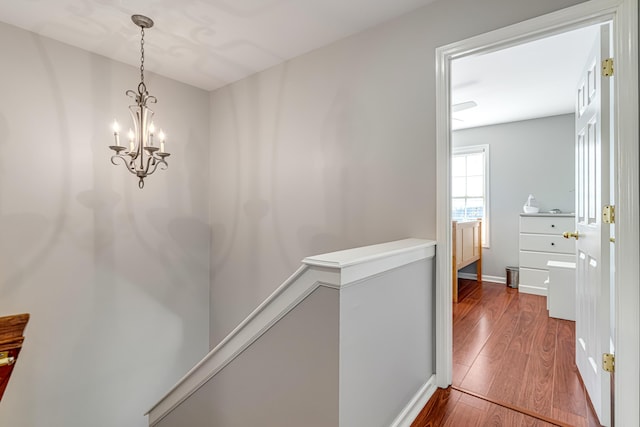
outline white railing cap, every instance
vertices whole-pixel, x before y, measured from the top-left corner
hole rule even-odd
[[[387,257],[430,247],[435,247],[437,241],[424,239],[410,238],[379,244],[338,251],[304,258],[302,262],[307,265],[318,266],[332,268],[343,268],[374,261]]]

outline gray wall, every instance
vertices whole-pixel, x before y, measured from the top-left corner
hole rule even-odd
[[[208,92],[149,74],[146,80],[151,93],[157,96],[156,121],[168,132],[169,168],[150,177],[143,191],[137,188],[137,180],[120,165],[112,166],[109,160],[113,138],[109,125],[116,116],[124,127],[129,125],[127,89],[136,89],[139,70],[0,23],[0,95],[0,315],[30,312],[25,344],[0,407],[0,425],[27,427],[142,427],[147,423],[143,413],[206,353],[208,347],[209,249],[208,174]]]
[[[211,346],[215,345],[296,269],[301,259],[309,255],[408,237],[436,238],[435,48],[574,4],[581,0],[439,0],[417,11],[292,60],[211,93],[211,223],[212,227],[211,320]]]
[[[339,334],[340,313],[339,291],[321,286],[280,320],[253,344],[196,392],[158,423],[157,427],[242,427],[247,426],[278,427],[289,426],[338,427],[339,345]]]
[[[574,212],[574,183],[575,179],[574,154],[574,114],[564,115],[461,130],[453,132],[452,143],[454,147],[461,147],[488,143],[490,151],[490,248],[483,251],[483,275],[505,277],[505,266],[518,266],[519,237],[519,216],[529,194],[534,194],[542,211],[558,208],[565,212]],[[463,271],[475,271],[475,265],[467,269]]]
[[[373,277],[356,285],[341,290],[340,308],[340,426],[388,427],[416,393],[435,372],[434,347],[434,257],[409,264]]]

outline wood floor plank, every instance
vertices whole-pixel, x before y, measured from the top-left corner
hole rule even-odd
[[[471,331],[470,327],[473,327],[484,314],[484,306],[495,297],[500,297],[496,289],[481,287],[468,296],[464,299],[453,305],[454,317],[454,330],[463,337],[466,337]]]
[[[496,399],[515,405],[518,404],[518,397],[520,396],[522,388],[526,386],[523,382],[523,373],[529,360],[529,355],[523,353],[516,350],[507,350],[503,356],[502,360],[501,367],[494,379],[488,391],[487,396]]]
[[[469,311],[465,312],[463,317],[454,322],[453,335],[454,348],[460,349],[460,348],[464,343],[467,338],[473,334],[476,327],[483,315],[483,312],[478,301],[469,301],[465,302],[460,302],[456,305],[462,305],[469,307]]]
[[[546,310],[546,297],[537,295],[529,294],[519,294],[519,300],[522,311],[526,311],[537,312],[541,311],[542,309]]]
[[[453,362],[461,365],[471,366],[474,360],[484,346],[486,342],[492,334],[492,328],[484,328],[479,326],[473,328],[473,333],[468,336],[457,348],[453,355]]]
[[[461,398],[460,396],[459,402],[467,404],[483,411],[487,411],[490,407],[491,403],[487,401],[462,392]]]
[[[477,293],[482,291],[482,286],[477,283],[476,281],[463,279],[459,279],[458,283],[458,290],[459,288],[458,294],[459,302],[464,301],[469,298],[478,298]]]
[[[476,304],[478,304],[483,298],[484,289],[476,283],[465,279],[459,279],[459,298],[458,303],[452,305],[454,322],[458,322],[465,318],[468,313],[472,311]]]
[[[525,416],[519,427],[556,427],[556,424],[553,424],[542,421],[532,417],[527,417]]]
[[[497,405],[492,405],[482,421],[482,426],[493,426],[497,427],[514,426],[519,426],[524,420],[524,415],[522,414]]]
[[[534,341],[534,337],[541,323],[546,318],[548,318],[546,311],[543,313],[541,309],[542,302],[538,300],[538,308],[529,304],[520,304],[521,311],[519,315],[513,338],[507,350],[514,350],[526,354],[530,354]],[[543,297],[535,296],[534,297],[542,298]]]
[[[489,391],[494,379],[500,371],[502,362],[502,357],[498,358],[494,358],[478,355],[474,363],[469,369],[461,384],[462,388],[469,390],[482,395],[488,395]]]
[[[563,320],[558,320],[558,328],[556,348],[557,348],[555,365],[554,382],[553,407],[586,418],[587,414],[587,404],[584,391],[575,362],[575,322]]]
[[[594,409],[593,408],[590,403],[591,402],[588,402],[587,411],[587,420],[585,424],[585,425],[589,427],[601,427],[601,424],[600,424]]]
[[[443,426],[448,427],[457,427],[462,426],[469,427],[480,426],[486,412],[475,407],[459,401],[454,409],[444,423]]]
[[[577,427],[589,427],[587,420],[583,417],[574,414],[569,412],[564,411],[558,408],[553,408],[552,415],[553,418],[571,425]]]
[[[490,320],[497,320],[501,317],[516,294],[510,289],[506,291],[504,285],[488,283],[482,287],[480,304],[482,308],[484,317]]]
[[[540,323],[533,341],[532,351],[523,376],[523,387],[517,403],[518,405],[543,415],[552,416],[552,407],[554,376],[555,349],[557,329],[558,323],[556,319],[545,316],[538,320]]]
[[[454,362],[453,368],[452,385],[456,386],[460,386],[465,377],[469,370],[470,366],[459,364],[455,364]]]
[[[510,341],[513,331],[513,319],[517,318],[518,312],[517,302],[513,301],[513,296],[504,292],[503,286],[495,287],[497,285],[484,285],[499,290],[499,294],[490,298],[488,302],[477,306],[477,310],[481,315],[469,314],[467,322],[462,322],[454,327],[454,347],[453,357],[454,363],[469,365],[473,362],[475,356],[485,348],[488,340],[495,339],[496,332],[506,336],[507,341]],[[494,348],[493,344],[488,347]]]
[[[465,313],[465,316],[456,322],[454,335],[454,340],[459,343],[461,343],[472,333],[473,329],[476,325],[482,316],[482,310],[475,307],[480,303],[469,302],[465,303],[459,303],[459,305],[465,305],[469,307],[469,312]]]
[[[517,326],[520,310],[518,300],[514,298],[510,302],[499,321],[495,326],[494,330],[491,336],[486,342],[480,353],[485,356],[495,358],[502,356],[509,346],[514,335]]]
[[[466,394],[476,398],[484,400],[493,405],[494,404],[519,413],[523,414],[527,417],[534,418],[541,421],[561,427],[574,427],[567,424],[546,416],[536,413],[525,408],[519,407],[517,406],[498,399],[494,399],[484,396],[475,393],[458,387],[457,390],[463,393],[463,397]],[[524,424],[537,424],[532,421],[528,421]]]
[[[446,389],[441,389],[439,387],[411,425],[411,427],[430,427],[441,426],[446,416],[453,411],[462,393],[459,392],[450,388]]]

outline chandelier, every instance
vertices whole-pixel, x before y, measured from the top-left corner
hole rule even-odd
[[[140,82],[137,88],[137,92],[128,89],[125,94],[135,100],[135,104],[130,105],[129,109],[133,120],[134,127],[127,132],[128,144],[121,146],[119,137],[120,127],[117,121],[113,121],[113,131],[115,144],[108,147],[117,153],[111,157],[112,164],[117,165],[118,160],[125,165],[130,172],[139,178],[138,186],[141,190],[144,186],[144,178],[154,173],[159,166],[163,169],[167,169],[166,157],[171,155],[165,151],[165,134],[161,129],[156,137],[160,142],[159,147],[153,144],[156,130],[153,121],[154,112],[146,104],[157,103],[157,98],[148,94],[144,79],[144,30],[153,26],[153,20],[143,15],[133,15],[131,18],[135,25],[139,26],[141,30],[141,37],[140,50],[141,54],[140,73]]]

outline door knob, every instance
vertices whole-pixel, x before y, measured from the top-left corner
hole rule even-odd
[[[568,239],[573,237],[574,238],[577,240],[579,239],[579,235],[577,231],[575,232],[564,232],[563,235],[564,238]]]

